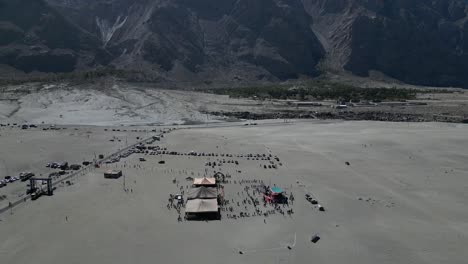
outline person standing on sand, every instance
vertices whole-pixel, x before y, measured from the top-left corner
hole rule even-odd
[[[68,216],[65,217],[66,222],[68,222]]]

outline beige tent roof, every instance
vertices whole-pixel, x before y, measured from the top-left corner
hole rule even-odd
[[[105,174],[120,174],[121,172],[121,170],[114,170],[110,169],[106,171]]]
[[[188,213],[199,213],[214,212],[218,212],[218,204],[217,199],[195,199],[191,200],[188,200],[186,206],[185,212]]]
[[[187,198],[188,200],[195,199],[210,199],[217,198],[217,189],[214,187],[210,187],[200,186],[202,187],[194,188],[190,189],[189,194],[188,192]]]
[[[203,177],[205,178],[196,178],[194,179],[194,183],[192,184],[197,185],[215,185],[216,183],[216,179],[214,178],[209,178]]]

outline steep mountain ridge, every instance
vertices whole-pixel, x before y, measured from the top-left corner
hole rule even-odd
[[[412,84],[468,87],[468,1],[464,0],[256,0],[22,0],[13,1],[0,0],[0,62],[24,71],[68,71],[106,65],[111,65],[118,68],[137,70],[176,81],[207,80],[237,81],[268,80],[272,81],[320,74],[318,69],[349,73],[367,77],[372,70]],[[56,63],[52,60],[19,59],[26,55],[68,58],[69,63]],[[34,31],[37,40],[30,42],[25,36]],[[31,24],[26,27],[19,22],[27,17]],[[44,19],[43,13],[51,15],[53,20]],[[16,14],[16,18],[3,14]]]
[[[323,55],[324,51],[310,28],[311,20],[299,0],[284,1],[261,0],[257,1],[239,0],[225,0],[221,1],[205,0],[196,1],[180,0],[167,1],[162,0],[156,1],[138,0],[134,1],[120,0],[85,2],[76,1],[48,0],[62,13],[70,14],[70,18],[76,24],[82,25],[85,30],[101,37],[102,43],[108,53],[104,60],[119,66],[142,67],[146,70],[162,71],[177,79],[187,72],[209,77],[214,70],[217,74],[234,71],[235,78],[244,78],[237,75],[253,75],[252,70],[258,74],[252,78],[296,78],[299,74],[317,75],[315,66]],[[250,69],[243,73],[243,68]]]
[[[0,63],[7,64],[12,66],[25,72],[37,71],[48,72],[62,72],[71,71],[79,67],[78,63],[79,57],[85,58],[82,53],[88,52],[92,53],[97,42],[97,39],[71,24],[61,15],[51,8],[43,0],[17,0],[13,1],[5,0],[0,0]]]
[[[318,34],[323,36],[322,41],[327,48],[326,65],[332,69],[343,69],[360,76],[367,76],[371,70],[380,71],[391,77],[410,83],[416,84],[442,86],[468,86],[468,26],[468,13],[467,0],[438,0],[434,1],[424,0],[409,0],[401,1],[379,0],[303,0],[305,8],[314,19],[314,31]]]

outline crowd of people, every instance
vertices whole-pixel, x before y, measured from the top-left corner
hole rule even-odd
[[[294,212],[292,208],[294,199],[292,193],[290,195],[293,199],[288,199],[281,203],[274,201],[267,201],[264,197],[269,187],[264,184],[263,180],[252,179],[242,179],[238,180],[233,180],[232,183],[243,186],[242,190],[234,194],[238,196],[236,198],[226,199],[221,211],[225,213],[226,218],[231,219],[235,219],[247,217],[265,217],[264,221],[266,224],[266,218],[276,214],[293,216]]]

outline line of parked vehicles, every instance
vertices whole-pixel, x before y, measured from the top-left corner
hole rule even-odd
[[[51,162],[53,163],[48,163],[47,162],[46,167],[54,169],[69,170],[79,170],[81,167],[81,165],[77,164],[73,164],[69,165],[68,162]],[[82,164],[86,166],[90,164],[91,162],[86,161]]]
[[[37,128],[37,125],[33,124],[24,124],[12,123],[8,123],[6,124],[0,124],[0,127],[17,127],[23,129],[33,128]]]
[[[105,162],[105,163],[109,164],[119,162],[120,160],[121,159],[126,158],[135,153],[139,153],[152,155],[156,155],[158,150],[160,149],[159,146],[147,146],[143,144],[140,144],[118,155],[112,157]],[[157,140],[159,140],[159,137],[153,137],[153,138],[145,142],[148,144],[150,144]],[[143,158],[139,158],[140,161],[145,161],[145,159]]]
[[[108,163],[107,164],[119,162],[121,158],[126,158],[132,154],[135,153],[137,153],[136,149],[132,148],[116,156],[112,157],[104,163]]]
[[[12,183],[18,180],[19,180],[19,178],[12,176],[5,176],[4,179],[0,180],[0,188],[3,187],[7,186],[8,183]]]
[[[141,153],[153,155],[158,154],[157,150],[160,150],[159,146],[149,146],[147,147],[143,144],[139,144],[139,145],[109,159],[106,163],[112,163],[120,161],[121,158],[126,158],[134,153]],[[65,174],[66,174],[66,170],[80,170],[82,166],[88,166],[93,162],[87,161],[83,161],[82,165],[78,164],[71,164],[70,166],[68,162],[51,162],[46,164],[46,167],[54,169],[60,169],[60,172],[53,172],[49,174],[49,177],[57,178]],[[16,181],[20,180],[24,182],[35,176],[35,174],[31,172],[21,172],[18,177],[12,176],[6,176],[0,180],[0,188],[5,187],[8,183],[12,183]],[[147,144],[151,144],[155,142],[160,140],[163,135],[159,136],[154,136],[150,139],[145,142]],[[26,129],[30,127],[38,127],[34,125],[28,125],[30,126],[23,128]],[[103,159],[104,155],[100,154],[98,159]],[[50,129],[55,128],[55,125],[51,125]],[[139,159],[142,161],[145,161],[144,157]],[[0,126],[5,126],[7,125],[0,124]]]
[[[66,170],[77,170],[81,169],[82,165],[77,164],[73,164],[69,165],[68,162],[52,162],[46,164],[46,167],[54,169],[60,169],[60,171],[58,172],[53,172],[49,174],[49,177],[59,177],[62,175],[66,174]],[[35,174],[31,172],[22,172],[17,176],[5,176],[4,179],[0,179],[0,188],[7,186],[8,183],[12,183],[17,181],[19,180],[23,182],[24,182],[35,176]],[[88,166],[92,162],[88,161],[84,161],[82,166]]]
[[[17,181],[20,180],[24,182],[25,181],[34,176],[35,174],[31,172],[21,172],[17,177],[15,176],[5,176],[3,180],[2,178],[0,181],[0,188],[7,186],[8,183],[12,183]]]

